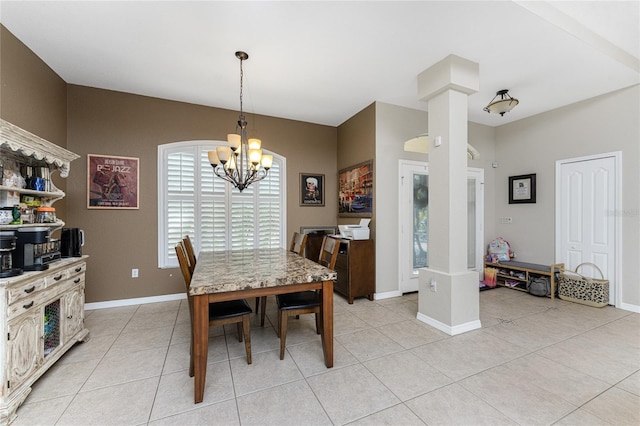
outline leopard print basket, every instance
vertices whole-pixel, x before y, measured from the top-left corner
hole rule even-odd
[[[595,307],[603,307],[609,304],[609,281],[605,280],[601,270],[594,263],[582,263],[576,267],[575,272],[563,270],[559,275],[558,288],[559,297],[563,300],[579,303]],[[579,268],[584,265],[589,265],[594,267],[600,274],[603,279],[588,278],[578,273]]]

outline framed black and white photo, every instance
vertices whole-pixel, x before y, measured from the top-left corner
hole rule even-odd
[[[324,195],[324,174],[320,174],[300,173],[300,206],[325,206]]]
[[[536,203],[536,174],[526,174],[528,175],[510,176],[509,179],[509,204],[530,203]]]

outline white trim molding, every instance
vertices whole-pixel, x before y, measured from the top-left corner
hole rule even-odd
[[[478,329],[482,327],[480,320],[476,320],[466,323],[454,326],[450,326],[432,318],[423,314],[418,312],[416,319],[431,326],[452,336],[465,333],[466,332]]]
[[[137,298],[116,300],[101,302],[86,303],[84,306],[84,310],[93,310],[110,308],[128,306],[161,302],[172,301],[186,299],[186,293],[180,293],[176,294],[173,294],[157,296]]]

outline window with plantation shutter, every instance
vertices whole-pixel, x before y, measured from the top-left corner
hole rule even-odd
[[[205,141],[192,141],[167,144],[158,146],[158,263],[160,268],[178,267],[174,246],[187,234],[192,240],[196,253],[200,251],[258,248],[285,247],[285,197],[284,182],[285,158],[264,150],[275,157],[268,177],[246,188],[242,193],[220,178],[215,177],[206,153],[227,142]]]

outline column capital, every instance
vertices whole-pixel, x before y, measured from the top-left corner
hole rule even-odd
[[[427,69],[418,75],[418,98],[423,101],[427,101],[441,93],[447,90],[455,90],[470,95],[479,90],[479,64],[458,56],[451,54]]]

